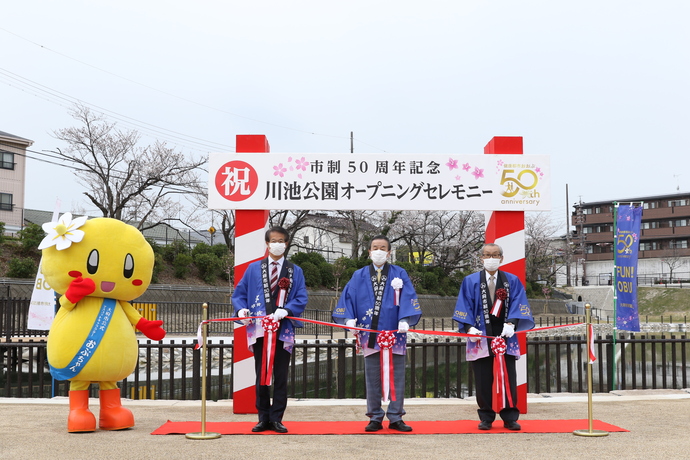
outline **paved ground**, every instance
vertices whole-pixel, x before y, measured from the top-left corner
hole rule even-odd
[[[67,398],[20,400],[0,397],[0,458],[27,459],[165,459],[234,458],[257,459],[272,458],[305,460],[371,458],[434,459],[465,458],[555,459],[588,458],[611,459],[690,458],[690,437],[687,433],[690,422],[690,390],[636,390],[593,395],[593,418],[625,428],[631,432],[612,433],[604,437],[580,437],[570,433],[552,434],[507,433],[493,434],[386,436],[346,435],[296,436],[284,435],[262,436],[226,436],[211,440],[190,440],[181,435],[154,436],[149,434],[168,420],[179,421],[201,420],[201,404],[197,401],[124,401],[134,413],[137,426],[125,431],[70,434],[66,432]],[[364,400],[290,400],[284,422],[289,429],[291,420],[315,421],[362,420],[362,429],[366,424]],[[586,419],[588,414],[587,394],[529,395],[529,411],[521,419]],[[406,422],[414,427],[414,420],[444,420],[477,419],[473,400],[413,399],[406,401]],[[255,421],[257,415],[236,415],[232,413],[232,401],[207,402],[207,421]]]

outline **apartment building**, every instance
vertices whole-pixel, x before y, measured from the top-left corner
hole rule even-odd
[[[618,204],[641,203],[643,210],[639,242],[638,283],[649,284],[690,279],[690,193],[676,193],[665,195],[636,197],[617,200]],[[572,215],[574,256],[583,279],[591,284],[607,284],[613,272],[614,228],[613,211],[614,213],[614,201],[577,203]]]
[[[5,231],[11,233],[18,231],[22,228],[25,193],[26,155],[26,149],[32,145],[33,141],[6,132],[0,131],[0,222],[5,222]]]

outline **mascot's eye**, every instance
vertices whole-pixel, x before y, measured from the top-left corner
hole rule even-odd
[[[89,255],[87,262],[87,269],[88,273],[93,275],[97,272],[99,263],[99,255],[98,250],[94,249],[93,249]]]
[[[128,279],[132,277],[134,270],[134,260],[132,255],[131,254],[127,254],[125,258],[124,269],[123,271],[124,277]]]

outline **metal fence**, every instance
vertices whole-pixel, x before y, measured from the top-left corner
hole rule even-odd
[[[202,307],[200,303],[184,302],[159,302],[155,303],[138,303],[132,304],[148,319],[164,320],[164,327],[169,335],[196,335],[199,324],[202,319]],[[47,331],[28,329],[29,299],[13,299],[0,299],[0,336],[8,340],[14,337],[47,337]],[[302,327],[297,331],[300,336],[307,336],[315,338],[334,338],[334,329],[330,326],[304,322]],[[457,324],[449,317],[438,317],[434,318],[423,318],[415,328],[423,330],[448,330],[456,328]],[[584,316],[558,316],[536,317],[537,327],[578,323],[584,321]],[[209,336],[228,336],[234,332],[234,323],[229,321],[210,322],[208,332]],[[232,308],[228,303],[208,303],[209,319],[231,318]],[[331,311],[308,309],[303,312],[302,318],[328,323],[332,322]]]
[[[595,392],[607,392],[614,388],[623,389],[679,389],[688,387],[688,348],[690,341],[686,336],[663,333],[659,335],[641,334],[630,337],[621,334],[615,347],[611,336],[598,336],[595,340],[597,357],[592,374]],[[355,345],[351,339],[299,340],[293,352],[289,378],[289,396],[295,398],[365,398],[363,358],[355,353]],[[120,382],[122,396],[134,399],[148,399],[199,400],[201,392],[201,350],[194,350],[194,340],[170,340],[163,342],[146,342],[139,345],[139,361],[133,374]],[[408,343],[406,397],[437,398],[464,398],[474,394],[472,371],[465,358],[465,342],[455,339],[412,340]],[[528,392],[535,393],[586,392],[587,347],[584,335],[557,337],[536,337],[528,339],[527,368]],[[52,381],[47,364],[45,342],[24,339],[0,343],[2,358],[2,374],[0,378],[0,397],[41,398],[68,395],[69,382]],[[213,400],[233,398],[233,345],[221,339],[210,339],[207,345],[207,398]]]

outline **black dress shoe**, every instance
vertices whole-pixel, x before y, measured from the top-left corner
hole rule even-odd
[[[253,427],[251,431],[254,432],[263,432],[268,430],[272,428],[270,422],[266,421],[260,421]]]
[[[288,429],[280,422],[276,421],[272,422],[270,422],[272,426],[272,430],[278,433],[287,433]]]
[[[521,430],[521,426],[516,422],[515,421],[512,421],[508,422],[504,422],[504,427],[509,430],[516,431],[517,431]]]
[[[374,432],[383,429],[382,423],[377,421],[370,421],[368,425],[365,427],[365,431],[368,432]]]
[[[481,430],[490,430],[492,427],[492,422],[485,421],[481,421],[478,426],[478,429]]]
[[[389,429],[390,429],[403,432],[411,432],[412,428],[401,420],[397,421],[389,424]]]

